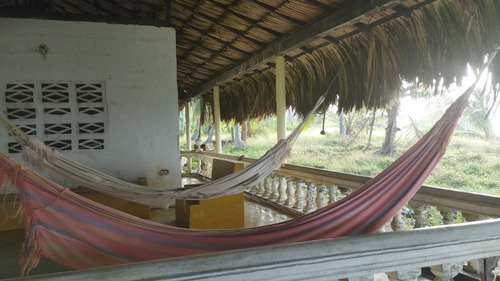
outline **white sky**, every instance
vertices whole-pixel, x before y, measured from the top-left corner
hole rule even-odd
[[[400,113],[412,117],[415,121],[424,116],[429,114],[428,110],[431,108],[434,110],[431,105],[438,97],[414,99],[409,97],[401,99],[401,109]],[[460,95],[474,82],[475,78],[471,70],[469,74],[466,78],[465,76],[461,87],[451,87],[450,86],[451,90],[445,94],[454,100],[456,98]],[[492,114],[495,112],[490,113],[492,121],[494,134],[500,138],[500,110],[494,115]],[[483,76],[477,85],[480,87],[484,85],[487,74]],[[447,106],[443,107],[441,114],[443,113]]]

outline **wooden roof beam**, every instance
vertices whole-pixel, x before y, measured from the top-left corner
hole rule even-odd
[[[240,31],[232,27],[224,25],[217,23],[218,19],[212,17],[205,14],[193,11],[193,15],[199,16],[199,17],[203,18],[208,21],[213,25],[211,26],[216,26],[219,28],[221,28],[233,33],[236,35],[260,46],[262,46],[262,42],[257,41],[250,38],[245,37],[245,35]],[[218,3],[214,3],[210,2],[212,4],[218,6],[222,8],[227,9],[227,7]],[[180,3],[176,4],[186,9],[190,8]],[[233,13],[229,10],[226,10],[226,12]],[[238,17],[242,18],[242,16],[238,14]],[[180,18],[179,21],[181,21]]]
[[[179,99],[189,99],[195,97],[208,91],[215,85],[223,83],[242,73],[255,68],[273,59],[275,55],[285,53],[288,51],[299,48],[319,38],[324,37],[336,30],[353,24],[369,17],[379,9],[391,8],[400,4],[402,0],[378,0],[379,6],[371,5],[367,4],[365,0],[351,0],[348,6],[343,6],[317,21],[311,23],[299,28],[292,32],[274,41],[263,49],[237,65],[230,69],[205,82],[195,89],[189,89],[179,95]]]
[[[310,4],[320,8],[321,9],[327,12],[329,12],[334,8],[330,6],[321,2],[322,1],[312,0],[304,0],[305,2],[310,3]]]
[[[191,25],[187,26],[184,26],[184,28],[189,28],[194,30],[207,37],[211,38],[220,43],[224,47],[220,49],[229,48],[244,55],[244,56],[248,57],[252,54],[248,52],[235,47],[230,44],[220,40],[221,39],[213,35],[207,30],[203,30]],[[204,14],[194,11],[190,19],[190,21],[193,17],[198,16],[208,21],[212,24],[210,28],[216,26],[224,28],[224,26],[219,25],[215,23],[218,19],[211,18]],[[194,44],[194,46],[190,50],[186,50],[182,57],[184,58],[191,53],[195,46],[201,46],[200,41],[202,40],[203,36]],[[188,9],[189,7],[179,3],[176,4],[182,7]],[[235,60],[231,58],[226,57],[230,61],[235,62]],[[220,57],[224,55],[218,54]],[[235,34],[240,36],[240,34]]]
[[[224,59],[233,62],[231,63],[236,63],[236,60],[235,60],[220,53],[220,50],[211,49],[204,46],[199,43],[201,42],[189,40],[186,38],[182,39],[191,43],[193,46],[194,47],[188,50],[185,50],[185,52],[182,57],[182,58],[186,58],[187,56],[191,54],[195,46],[196,47],[201,48],[212,54],[216,53],[217,56],[224,58]],[[208,58],[205,59],[208,60]]]
[[[201,60],[205,61],[205,65],[212,65],[218,68],[224,69],[226,66],[227,65],[223,65],[210,60],[211,61],[207,61],[207,58],[194,53],[191,53],[190,56],[193,56]],[[200,65],[200,67],[204,67],[202,66]]]
[[[411,17],[413,10],[414,10],[412,6],[412,8],[410,8],[400,5],[396,6],[391,8],[394,10],[394,11],[402,16],[407,17]]]
[[[222,51],[208,48],[200,44],[202,42],[195,42],[190,40],[186,40],[186,38],[184,38],[185,41],[192,42],[191,45],[192,45],[190,49],[186,49],[180,60],[183,60],[192,54],[196,48],[199,48],[204,50],[211,55],[210,56],[209,58],[205,58],[205,60],[209,60],[215,56],[218,56],[233,63],[233,64],[237,62],[234,58],[232,58],[220,53]]]
[[[209,31],[205,31],[196,27],[192,26],[190,26],[188,27],[196,31],[205,35],[205,36],[210,38],[216,41],[222,45],[223,47],[220,49],[228,48],[233,49],[233,50],[243,54],[248,57],[249,56],[252,54],[248,52],[235,47],[230,44],[220,40],[220,38],[211,34]]]
[[[283,3],[277,8],[274,7],[267,4],[263,3],[259,1],[253,1],[253,3],[261,7],[261,8],[265,9],[270,13],[271,13],[276,16],[281,17],[281,18],[290,22],[296,25],[297,26],[301,26],[305,23],[294,18],[282,14],[278,12],[277,11],[278,8],[289,2],[290,1],[287,1]]]
[[[208,1],[212,4],[224,9],[226,9],[226,12],[230,13],[233,15],[242,19],[248,23],[253,27],[259,29],[260,29],[268,33],[277,37],[283,36],[282,35],[282,34],[268,28],[258,25],[258,22],[242,14],[237,13],[228,8],[229,7],[216,2],[210,1]],[[245,37],[246,40],[250,40],[250,41],[255,43],[259,41],[257,41],[253,39]],[[263,42],[261,42],[257,44],[261,47],[262,43]]]
[[[367,33],[369,33],[372,27],[373,26],[360,22],[358,22],[353,25],[356,27],[361,31]]]
[[[330,35],[328,35],[324,37],[324,39],[329,41],[330,42],[334,44],[338,44],[340,41],[339,39]]]

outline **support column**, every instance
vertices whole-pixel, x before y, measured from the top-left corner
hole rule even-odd
[[[282,54],[276,57],[276,103],[277,109],[276,107],[277,123],[277,140],[286,139],[286,99],[285,74],[285,58]]]
[[[214,119],[215,131],[216,153],[221,154],[222,154],[221,130],[220,111],[219,86],[215,86],[213,87],[214,107]]]
[[[188,102],[185,107],[184,109],[185,111],[185,123],[186,141],[186,149],[187,151],[191,151],[191,141],[190,122],[190,102]]]

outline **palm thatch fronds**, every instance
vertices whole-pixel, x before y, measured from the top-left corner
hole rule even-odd
[[[397,18],[342,40],[336,44],[328,44],[309,53],[287,61],[286,70],[287,105],[300,115],[304,115],[310,110],[320,95],[328,91],[326,104],[338,103],[339,110],[347,111],[364,108],[372,109],[386,107],[398,94],[402,80],[413,81],[429,86],[441,83],[446,87],[460,80],[466,73],[468,63],[472,68],[482,66],[484,57],[493,46],[500,43],[500,0],[440,0],[413,11],[411,16]],[[221,118],[226,121],[233,120],[240,122],[248,119],[273,115],[275,111],[275,91],[274,68],[244,78],[221,88]],[[494,83],[500,82],[500,59],[490,67]]]

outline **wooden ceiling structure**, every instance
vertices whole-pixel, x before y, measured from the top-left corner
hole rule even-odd
[[[0,0],[0,17],[26,17],[65,20],[95,21],[128,24],[139,24],[175,27],[177,34],[177,75],[180,100],[188,100],[211,90],[214,85],[225,85],[238,82],[242,78],[274,67],[273,58],[280,53],[290,60],[328,44],[335,44],[343,39],[400,16],[409,16],[413,10],[433,2],[434,0],[289,0]]]
[[[272,115],[275,109],[274,88],[275,56],[284,55],[287,63],[287,105],[300,115],[308,111],[321,93],[328,92],[326,105],[335,104],[342,110],[385,107],[395,99],[402,79],[417,79],[426,85],[442,78],[447,86],[457,77],[462,77],[468,63],[479,64],[500,36],[500,3],[496,0],[0,0],[0,17],[15,17],[146,25],[174,27],[176,31],[177,84],[180,107],[196,97],[203,97],[204,108],[213,108],[212,89],[217,84],[221,90],[221,119],[241,121]],[[500,61],[495,66],[495,81],[500,80]],[[334,87],[328,87],[333,76],[338,77]]]

